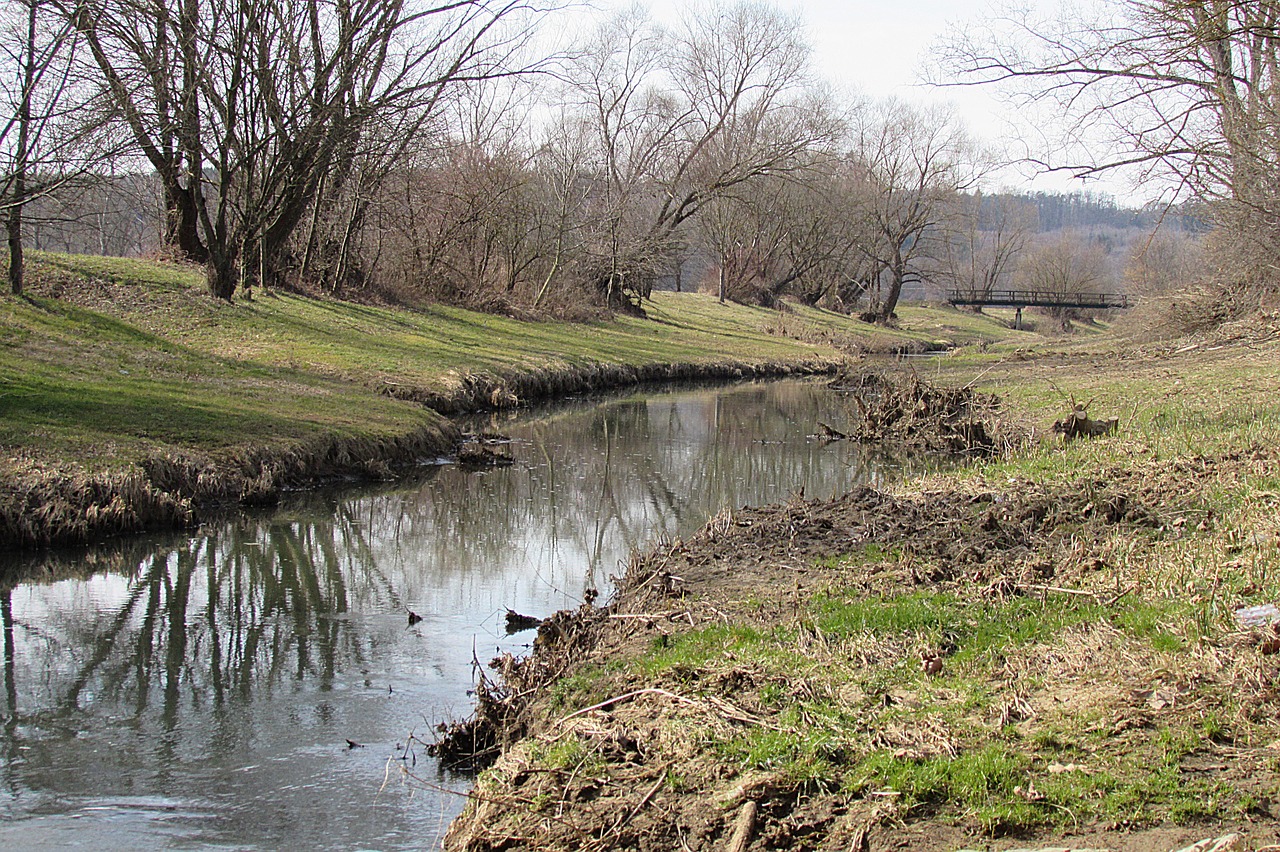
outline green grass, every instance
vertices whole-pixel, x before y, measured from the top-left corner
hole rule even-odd
[[[749,727],[709,743],[717,758],[742,772],[768,772],[813,795],[841,789],[848,795],[892,798],[900,813],[916,816],[947,814],[976,823],[989,833],[1068,825],[1096,819],[1142,825],[1165,818],[1179,824],[1220,817],[1240,803],[1227,785],[1186,775],[1181,762],[1207,742],[1230,741],[1230,701],[1208,714],[1178,713],[1164,717],[1151,736],[1116,750],[1106,727],[1114,720],[1077,712],[1045,712],[1024,726],[1001,727],[994,721],[1010,695],[1003,684],[1007,663],[1040,648],[1071,647],[1082,631],[1109,628],[1171,663],[1192,650],[1180,627],[1196,616],[1190,604],[1129,598],[1107,605],[1088,597],[1062,594],[995,601],[934,591],[917,591],[881,599],[835,589],[815,596],[802,607],[796,623],[763,629],[742,624],[712,626],[654,640],[646,654],[610,670],[617,677],[628,666],[637,682],[667,684],[687,695],[716,694],[718,673],[731,663],[755,671],[755,701],[770,712],[768,726]],[[812,660],[795,652],[803,632],[821,637],[827,648],[878,649],[874,665]],[[930,754],[931,734],[914,738],[921,748],[888,748],[876,741],[877,731],[933,731],[953,742],[954,753]],[[944,671],[932,677],[922,672],[918,649],[946,649]],[[1086,765],[1085,771],[1049,772],[1051,763]],[[594,672],[575,682],[574,691],[587,695]],[[1023,688],[1040,683],[1036,671],[1024,675]],[[809,685],[803,696],[788,687],[798,681]],[[851,557],[854,564],[868,555],[861,550]]]
[[[659,293],[645,306],[650,318],[621,317],[591,323],[525,322],[443,306],[414,310],[258,292],[253,300],[226,304],[207,298],[198,268],[132,259],[32,253],[30,296],[0,300],[0,443],[8,454],[34,457],[49,463],[121,464],[164,448],[209,450],[293,441],[323,433],[372,436],[407,433],[431,418],[419,408],[375,392],[382,385],[449,394],[467,374],[563,370],[598,364],[638,366],[674,363],[839,361],[842,344],[946,335],[953,314],[969,335],[976,320],[951,311],[917,313],[920,333],[880,329],[835,313],[800,307],[790,311],[721,304],[704,295]],[[1000,325],[988,320],[983,335],[998,336]]]
[[[867,598],[861,595],[846,597],[830,593],[820,595],[813,600],[817,625],[828,635],[844,637],[866,631],[874,635],[915,634],[948,641],[976,653],[1013,643],[1032,641],[1053,633],[1065,626],[1097,618],[1103,609],[1088,599],[1077,601],[1026,597],[1000,602],[979,599],[967,601],[949,593],[921,591],[888,599]]]

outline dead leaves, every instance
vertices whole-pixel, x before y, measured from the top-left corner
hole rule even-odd
[[[1046,796],[1035,788],[1034,783],[1030,779],[1025,786],[1015,786],[1013,793],[1019,796],[1030,802],[1038,802],[1046,800]]]
[[[1053,762],[1048,765],[1047,770],[1050,774],[1056,775],[1077,772],[1088,775],[1092,774],[1092,770],[1084,765],[1073,763],[1065,764]]]

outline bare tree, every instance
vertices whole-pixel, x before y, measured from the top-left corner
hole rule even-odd
[[[395,139],[380,131],[395,129],[402,139],[414,139],[457,81],[510,72],[503,62],[523,34],[503,31],[502,23],[530,8],[522,0],[384,3],[380,0],[322,0],[299,6],[274,0],[61,0],[64,13],[84,37],[119,114],[139,150],[161,177],[169,213],[167,235],[186,256],[207,262],[211,294],[229,300],[242,280],[278,280],[288,265],[289,242],[322,192],[336,194],[354,177],[370,177],[356,168],[376,153],[396,153]],[[358,223],[360,191],[347,225]]]
[[[1061,231],[1051,235],[1046,235],[1031,245],[1020,260],[1016,274],[1019,289],[1062,300],[1068,297],[1095,295],[1102,292],[1109,278],[1104,249],[1096,242],[1072,231]],[[1048,311],[1063,320],[1064,326],[1072,314],[1071,308],[1053,308]]]
[[[959,198],[929,275],[936,283],[974,299],[989,297],[992,292],[1008,284],[1035,225],[1035,209],[1011,196],[987,197],[978,193]]]
[[[835,126],[807,88],[807,55],[798,21],[765,6],[747,3],[698,9],[674,35],[660,30],[635,9],[605,23],[581,53],[569,74],[578,109],[595,133],[595,226],[586,243],[597,259],[592,277],[608,305],[621,306],[647,296],[653,280],[669,266],[677,229],[711,203],[758,176],[793,170],[806,152],[831,140]]]
[[[1227,282],[1238,291],[1258,286],[1269,292],[1280,286],[1280,273],[1274,259],[1280,251],[1280,99],[1280,3],[1239,0],[1128,0],[1095,7],[1093,20],[1074,7],[1058,20],[1037,20],[1026,12],[1011,12],[1002,19],[954,35],[944,46],[943,68],[962,83],[994,83],[1025,104],[1044,104],[1068,120],[1059,158],[1032,157],[1044,167],[1064,169],[1082,177],[1121,167],[1137,168],[1140,180],[1163,178],[1161,186],[1181,195],[1213,201],[1218,221],[1230,231],[1235,257],[1236,280]]]
[[[0,95],[6,104],[0,134],[0,206],[5,212],[9,259],[8,276],[12,294],[21,294],[24,286],[24,213],[29,205],[84,174],[91,163],[106,153],[100,146],[89,146],[86,141],[100,125],[94,125],[92,109],[84,102],[84,91],[73,71],[77,45],[74,30],[48,13],[48,4],[39,0],[21,0],[7,7],[0,23]]]
[[[1136,240],[1125,263],[1124,276],[1126,285],[1135,293],[1147,295],[1176,290],[1203,278],[1204,250],[1201,238],[1185,232],[1166,228],[1161,228],[1147,237]]]
[[[554,285],[560,284],[562,290],[564,280],[571,277],[564,274],[565,269],[585,257],[582,247],[583,235],[588,226],[586,213],[594,184],[589,178],[585,166],[590,161],[591,133],[586,123],[561,116],[561,120],[554,126],[549,137],[534,154],[533,166],[537,174],[541,195],[542,234],[550,243],[543,249],[547,262],[532,305],[536,308],[541,306]]]
[[[869,189],[843,159],[830,156],[816,156],[804,167],[783,175],[765,175],[742,185],[730,195],[709,204],[698,218],[697,230],[718,260],[719,297],[769,306],[786,293],[812,306],[824,299],[836,306],[842,297],[861,292],[861,284],[871,273],[863,247],[877,235],[860,230]]]
[[[892,317],[906,281],[921,272],[921,263],[934,248],[946,219],[952,214],[957,194],[970,188],[979,176],[976,153],[963,129],[952,114],[940,108],[916,108],[897,101],[887,101],[860,112],[853,131],[854,153],[872,187],[863,214],[875,236],[861,247],[874,267],[884,272],[870,289],[871,303],[863,318],[881,323]]]

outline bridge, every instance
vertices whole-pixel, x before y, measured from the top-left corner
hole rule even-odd
[[[1135,302],[1127,295],[1107,293],[1063,293],[1048,291],[1006,289],[981,292],[954,290],[947,291],[947,301],[954,306],[969,305],[1016,308],[1015,328],[1020,328],[1023,307],[1046,307],[1102,310],[1131,308]]]

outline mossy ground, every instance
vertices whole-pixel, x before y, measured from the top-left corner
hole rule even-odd
[[[723,849],[735,833],[748,832],[751,849],[1000,849],[1037,845],[1169,850],[1236,830],[1250,849],[1280,841],[1280,646],[1270,629],[1241,626],[1235,610],[1280,599],[1280,334],[1265,319],[1211,339],[1139,348],[1105,335],[1039,355],[1019,345],[974,347],[916,369],[949,386],[974,385],[1006,399],[1001,413],[1039,435],[1014,453],[877,492],[724,514],[696,536],[635,558],[612,610],[581,614],[595,629],[594,641],[548,642],[529,662],[504,661],[502,670],[522,704],[521,736],[477,783],[475,799],[446,842],[450,849]],[[1074,400],[1122,422],[1116,435],[1065,444],[1047,428]]]

